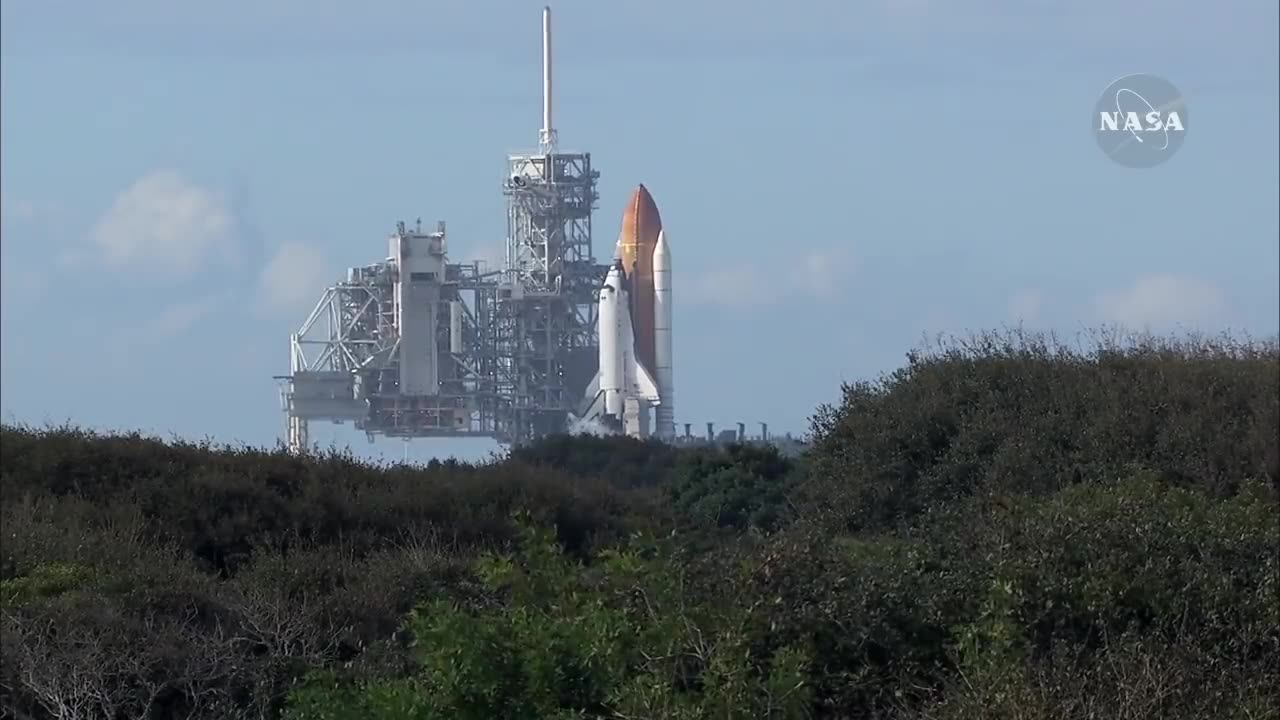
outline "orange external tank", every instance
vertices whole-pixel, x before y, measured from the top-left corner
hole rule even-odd
[[[657,372],[655,352],[655,301],[653,256],[662,224],[657,206],[647,188],[642,183],[633,192],[624,210],[620,232],[613,259],[621,261],[630,285],[631,314],[634,337],[636,357],[650,374]]]

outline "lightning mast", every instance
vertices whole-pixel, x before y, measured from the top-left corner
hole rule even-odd
[[[543,107],[542,126],[539,137],[539,150],[544,155],[554,154],[557,138],[553,123],[552,108],[552,62],[551,39],[551,10],[548,5],[543,11],[542,38],[542,65]]]
[[[597,198],[596,182],[600,174],[592,168],[590,154],[561,150],[553,123],[551,20],[550,7],[544,7],[542,31],[542,122],[537,153],[510,155],[504,187],[508,216],[506,286],[500,293],[499,361],[500,369],[499,392],[508,396],[512,404],[511,425],[503,433],[520,442],[544,434],[564,431],[568,417],[596,371],[598,342],[595,331],[598,286],[608,268],[595,262],[592,247],[592,215]]]

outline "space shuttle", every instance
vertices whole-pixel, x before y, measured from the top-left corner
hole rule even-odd
[[[633,193],[624,212],[613,261],[600,288],[598,314],[599,370],[588,386],[579,417],[602,424],[614,432],[642,438],[654,435],[666,441],[675,438],[672,345],[672,309],[671,254],[657,207],[647,188],[642,183]]]

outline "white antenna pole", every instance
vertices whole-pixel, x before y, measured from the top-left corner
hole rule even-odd
[[[553,152],[556,144],[556,133],[553,126],[552,113],[552,69],[551,46],[551,8],[545,5],[543,13],[543,26],[542,30],[543,52],[543,118],[539,141],[541,150],[544,154]]]

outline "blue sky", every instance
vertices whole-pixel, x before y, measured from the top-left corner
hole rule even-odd
[[[674,253],[677,422],[770,422],[772,430],[803,432],[816,405],[836,399],[840,383],[892,370],[924,335],[1016,324],[1068,333],[1107,322],[1162,331],[1179,327],[1275,334],[1280,323],[1280,147],[1276,0],[1142,2],[943,0],[613,3],[566,0],[554,4],[557,124],[562,146],[590,151],[601,176],[595,252],[608,256],[628,191],[643,181],[658,200]],[[287,372],[287,340],[326,285],[348,266],[378,261],[397,219],[447,220],[453,259],[498,256],[506,229],[500,188],[506,153],[533,146],[539,122],[539,2],[187,2],[6,0],[0,7],[0,182],[3,192],[0,268],[0,408],[7,420],[49,421],[259,444],[273,444],[283,426],[273,374]],[[1187,141],[1170,163],[1148,170],[1125,169],[1102,156],[1089,129],[1095,100],[1112,79],[1135,71],[1161,74],[1184,91],[1190,117]],[[320,425],[312,438],[399,458],[398,441],[367,447],[362,434]],[[491,442],[415,441],[412,456],[487,454]]]

